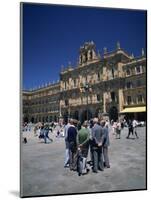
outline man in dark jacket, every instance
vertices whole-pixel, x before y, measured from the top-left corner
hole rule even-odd
[[[77,120],[74,120],[69,123],[71,124],[70,127],[68,129],[67,137],[67,141],[69,144],[69,164],[70,170],[72,170],[76,171],[77,167],[77,131],[76,127],[77,123]]]
[[[130,134],[132,133],[133,136],[133,124],[131,119],[129,119],[128,124],[128,136],[125,138],[129,139]]]
[[[93,147],[93,172],[96,173],[98,172],[98,168],[101,172],[102,171],[104,170],[103,160],[102,149],[102,137],[103,133],[102,128],[98,123],[98,119],[96,118],[94,118],[94,125],[92,129],[93,146],[92,149]]]

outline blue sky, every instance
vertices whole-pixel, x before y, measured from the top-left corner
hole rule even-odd
[[[135,57],[141,55],[141,50],[142,48],[146,49],[146,11],[130,10],[108,9],[81,7],[70,7],[41,4],[29,4],[25,3],[23,6],[23,88],[26,89],[34,88],[46,83],[59,80],[59,74],[61,69],[61,65],[67,66],[69,61],[74,67],[76,65],[80,46],[82,46],[84,42],[93,40],[96,45],[97,50],[103,55],[103,48],[107,47],[108,51],[115,50],[117,41],[120,41],[121,47],[125,49],[129,54],[133,53]]]

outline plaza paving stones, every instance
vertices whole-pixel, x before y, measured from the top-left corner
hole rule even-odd
[[[102,172],[95,174],[90,170],[89,175],[80,176],[75,172],[69,170],[69,168],[64,168],[64,157],[65,151],[64,138],[56,138],[54,134],[49,134],[52,139],[53,137],[53,142],[48,144],[44,144],[43,140],[39,140],[38,138],[34,136],[33,132],[27,132],[23,134],[28,140],[27,144],[22,144],[21,150],[22,156],[22,184],[23,188],[22,192],[23,196],[51,195],[60,194],[78,193],[99,192],[109,191],[141,189],[146,189],[146,127],[138,127],[138,133],[139,139],[126,139],[127,134],[128,130],[125,127],[121,134],[121,139],[115,139],[114,135],[110,134],[110,145],[109,150],[110,162],[111,168],[106,169]]]

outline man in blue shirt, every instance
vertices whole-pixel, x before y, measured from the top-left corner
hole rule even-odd
[[[93,172],[96,173],[99,171],[97,170],[103,171],[104,169],[103,161],[102,148],[102,139],[103,131],[101,126],[99,125],[98,120],[97,118],[94,118],[93,123],[94,121],[94,125],[92,129],[93,146],[92,148],[93,150]]]

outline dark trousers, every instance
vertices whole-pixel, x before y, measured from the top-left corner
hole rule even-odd
[[[70,170],[76,170],[77,168],[77,150],[76,152],[72,152],[69,148],[69,162]]]
[[[134,129],[129,129],[129,130],[127,138],[129,138],[130,134],[132,133],[133,136],[135,133],[136,138],[138,138],[137,131],[136,133],[136,128],[132,128]]]
[[[117,128],[116,133],[116,138],[120,139],[121,134],[121,130],[118,130]]]
[[[70,170],[76,170],[77,168],[77,154],[78,156],[77,151],[77,146],[76,148],[75,144],[71,143],[69,145],[69,164]]]
[[[90,148],[90,161],[93,165],[93,147],[92,140],[89,140]]]
[[[127,138],[129,138],[130,134],[132,133],[133,136],[133,129],[129,128],[128,134]]]
[[[81,148],[81,153],[83,157],[87,158],[89,149],[89,143],[84,144]]]
[[[98,171],[98,169],[103,171],[104,167],[103,160],[103,156],[102,147],[96,148],[98,147],[94,147],[93,150],[93,171],[96,172]]]

